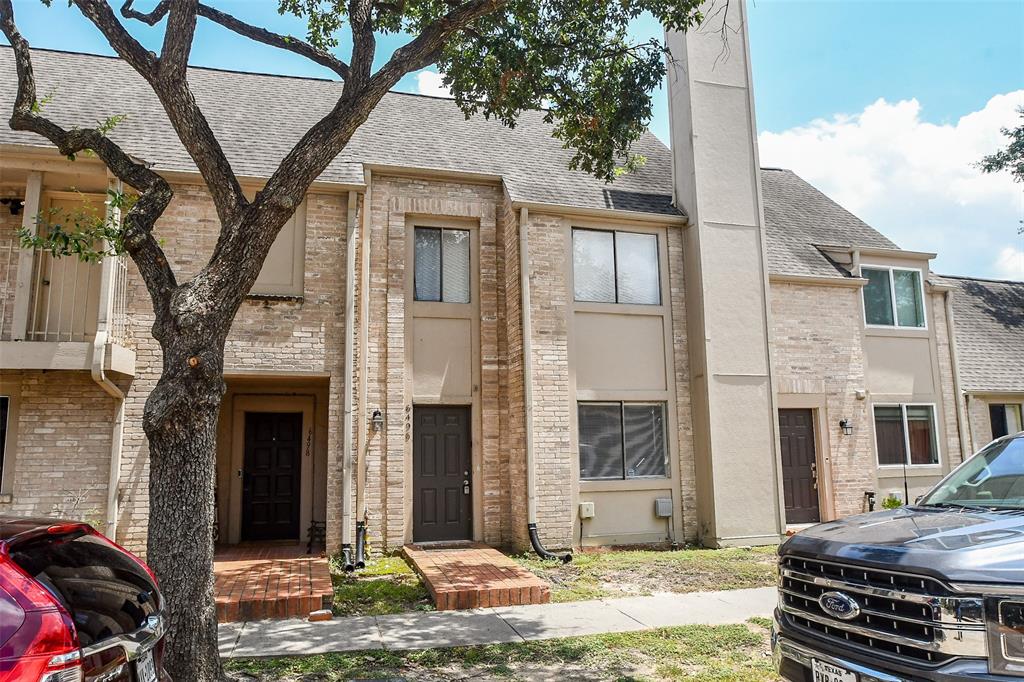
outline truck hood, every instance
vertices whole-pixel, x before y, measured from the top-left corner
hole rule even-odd
[[[780,549],[780,554],[797,554],[811,558],[875,566],[884,569],[931,575],[942,580],[955,582],[1002,583],[1024,584],[1024,514],[930,509],[910,506],[894,510],[859,515],[814,526],[791,537]]]

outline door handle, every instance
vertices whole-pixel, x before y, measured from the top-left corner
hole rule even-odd
[[[470,480],[466,479],[463,482],[464,494],[468,495],[470,492],[470,488],[469,481]]]

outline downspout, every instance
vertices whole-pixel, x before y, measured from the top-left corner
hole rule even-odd
[[[114,271],[112,263],[108,259],[104,261],[100,292],[100,301],[96,332],[93,343],[91,365],[91,378],[115,401],[115,416],[111,436],[111,446],[104,534],[111,539],[116,539],[119,499],[119,487],[123,440],[123,428],[125,405],[125,393],[111,380],[106,376],[104,366],[108,332],[114,289]],[[108,206],[109,216],[119,223],[120,219],[119,211]],[[118,192],[122,191],[122,183],[118,180],[115,185]]]
[[[367,168],[364,172],[364,180],[366,188],[364,192],[360,241],[361,252],[360,293],[360,376],[359,423],[360,433],[364,434],[360,441],[362,446],[359,451],[356,472],[357,499],[356,503],[357,517],[355,569],[365,567],[364,551],[368,510],[365,506],[365,491],[368,462],[367,454],[369,443],[368,418],[369,412],[367,407],[368,393],[368,347],[369,325],[369,303],[371,228],[372,171]]]
[[[343,405],[343,447],[341,513],[342,524],[341,543],[344,570],[353,570],[351,556],[351,490],[353,463],[353,387],[351,382],[354,374],[354,337],[356,242],[355,244],[358,194],[351,190],[348,194],[347,212],[344,343],[345,347],[343,381],[344,390]]]
[[[529,538],[534,551],[543,559],[557,560],[568,564],[572,559],[571,552],[560,556],[550,552],[544,548],[538,533],[536,511],[536,486],[534,460],[533,406],[532,324],[528,252],[528,209],[524,207],[520,209],[519,240],[519,255],[521,299],[523,371],[524,376],[525,429],[528,529]]]
[[[958,352],[955,333],[954,316],[952,304],[953,291],[951,287],[945,291],[944,300],[949,351],[950,357],[954,396],[956,408],[957,425],[961,458],[961,462],[967,459],[972,450],[967,447],[966,438],[970,436],[964,405],[965,397],[961,390]]]

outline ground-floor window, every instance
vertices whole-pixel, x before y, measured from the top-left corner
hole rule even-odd
[[[991,404],[989,407],[993,439],[1007,435],[1017,433],[1024,430],[1024,420],[1022,420],[1022,404]]]
[[[585,480],[616,480],[642,478],[662,478],[668,476],[666,436],[666,404],[661,402],[648,403],[630,402],[580,402],[578,406],[580,479]]]
[[[878,462],[880,466],[923,465],[939,463],[936,427],[935,410],[933,405],[911,404],[898,404],[896,405],[874,405],[875,428]]]

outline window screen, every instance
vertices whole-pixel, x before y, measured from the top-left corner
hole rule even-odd
[[[667,476],[665,403],[615,403],[580,403],[578,407],[580,478],[584,480],[615,480]]]
[[[910,464],[933,464],[938,462],[938,458],[935,437],[933,410],[932,406],[905,406],[910,449]]]
[[[897,406],[876,406],[874,410],[876,435],[878,452],[878,461],[880,465],[899,465],[904,463],[906,443],[901,407]]]
[[[658,237],[654,234],[584,229],[573,229],[573,263],[574,297],[576,301],[657,305],[661,303],[660,278],[658,252]]]
[[[896,303],[897,322],[899,326],[908,327],[924,327],[924,315],[921,297],[920,275],[919,271],[901,270],[893,270],[894,291]]]
[[[893,326],[894,322],[889,274],[888,270],[881,270],[862,268],[862,274],[868,281],[863,290],[866,320],[867,324]]]
[[[470,303],[471,275],[470,232],[466,230],[456,230],[417,227],[414,231],[414,300],[453,303]]]

